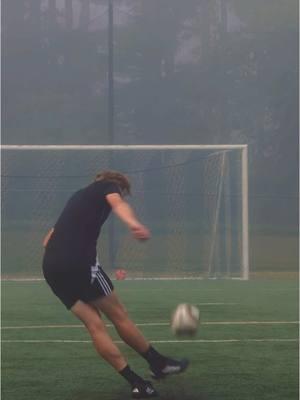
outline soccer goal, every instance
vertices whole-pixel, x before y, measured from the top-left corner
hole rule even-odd
[[[138,243],[131,238],[125,226],[115,218],[105,224],[99,242],[99,257],[105,269],[110,273],[119,268],[127,270],[128,278],[233,278],[248,279],[249,273],[248,250],[248,188],[247,145],[44,145],[2,145],[2,275],[7,276],[30,276],[41,275],[42,245],[43,236],[52,227],[70,195],[75,191],[91,183],[98,172],[105,169],[118,170],[128,175],[132,184],[132,196],[129,200],[139,217],[152,231],[152,239],[145,243]]]

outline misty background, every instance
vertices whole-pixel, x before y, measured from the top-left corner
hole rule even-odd
[[[298,0],[113,0],[114,68],[114,138],[109,130],[108,74],[108,0],[2,0],[2,144],[249,144],[249,183],[250,271],[275,270],[290,271],[298,269]]]

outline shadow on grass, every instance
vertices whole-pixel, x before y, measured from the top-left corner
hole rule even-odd
[[[95,391],[91,390],[82,390],[74,392],[65,400],[105,400],[127,400],[131,399],[131,395],[130,388],[126,386],[122,391],[117,390],[116,388],[112,388],[110,392],[106,391],[104,392],[100,390]],[[155,386],[159,393],[159,396],[155,399],[160,400],[212,400],[207,394],[198,392],[196,393],[190,393],[190,391],[183,387],[177,387],[171,386],[168,391],[167,385],[163,389],[159,387],[160,385]]]

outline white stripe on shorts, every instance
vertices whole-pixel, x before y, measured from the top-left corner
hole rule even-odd
[[[100,271],[97,271],[96,274],[97,279],[105,294],[107,295],[112,292],[110,287],[103,276],[101,275]]]

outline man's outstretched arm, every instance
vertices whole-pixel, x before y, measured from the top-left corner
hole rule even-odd
[[[128,227],[132,233],[134,237],[139,240],[146,240],[150,238],[150,233],[148,229],[143,225],[139,221],[130,205],[125,201],[122,198],[118,193],[114,193],[106,195],[106,200],[110,205],[113,211]]]

